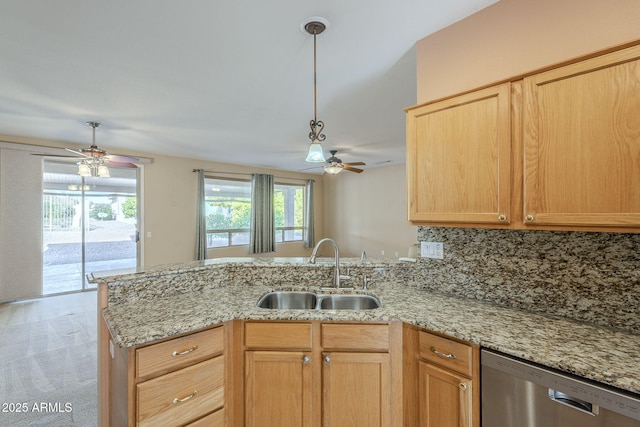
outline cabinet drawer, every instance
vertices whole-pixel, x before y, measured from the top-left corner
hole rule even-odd
[[[327,324],[322,324],[322,347],[326,350],[355,350],[378,351],[386,352],[389,348],[389,329],[388,325]]]
[[[254,322],[245,323],[245,347],[250,348],[277,349],[294,349],[307,350],[311,348],[311,339],[312,335],[310,323],[278,323],[266,322],[262,323]]]
[[[182,425],[200,417],[224,405],[224,356],[217,357],[147,381],[137,385],[137,419],[139,426]]]
[[[419,332],[419,353],[421,358],[430,362],[455,371],[467,376],[472,376],[472,347],[468,344],[461,343],[453,340],[438,336],[422,331]]]
[[[143,378],[150,377],[171,371],[200,361],[214,356],[224,351],[224,327],[218,327],[216,328],[207,330],[146,347],[141,348],[136,351],[136,377]]]
[[[225,427],[225,409],[223,408],[215,412],[193,422],[187,425],[187,427]]]

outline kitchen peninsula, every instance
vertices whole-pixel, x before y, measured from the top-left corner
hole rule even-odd
[[[229,419],[237,419],[229,412],[242,411],[243,404],[229,388],[243,380],[242,355],[237,349],[243,336],[237,322],[309,322],[390,325],[390,354],[394,345],[407,345],[399,338],[411,327],[472,345],[475,353],[480,346],[496,350],[634,393],[640,393],[640,373],[637,368],[640,357],[640,336],[562,318],[531,313],[475,300],[454,297],[440,292],[419,289],[414,273],[415,265],[391,260],[374,260],[366,266],[373,277],[369,291],[361,290],[361,264],[357,259],[343,259],[342,266],[351,268],[349,285],[358,288],[354,292],[375,294],[383,305],[375,310],[277,310],[257,308],[256,303],[261,296],[272,290],[316,290],[331,283],[333,264],[325,259],[311,266],[302,258],[263,259],[257,258],[228,258],[155,268],[135,273],[95,275],[94,280],[100,284],[99,296],[102,306],[100,336],[100,364],[102,419],[109,409],[108,388],[118,382],[113,380],[119,368],[117,354],[146,348],[150,344],[196,332],[216,330],[218,324],[228,328],[214,339],[224,342],[225,350],[215,354],[223,354],[233,367],[227,371],[226,409]],[[412,391],[406,386],[397,398],[400,402]],[[134,360],[128,360],[123,369],[133,369]],[[410,421],[413,416],[405,409],[403,416]],[[129,384],[130,400],[135,387]],[[133,412],[134,401],[126,403]],[[394,419],[398,426],[403,420]]]

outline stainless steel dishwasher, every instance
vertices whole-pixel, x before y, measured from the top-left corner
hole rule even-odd
[[[481,352],[481,391],[482,427],[640,427],[640,396],[611,388],[571,375],[537,365],[483,348]]]

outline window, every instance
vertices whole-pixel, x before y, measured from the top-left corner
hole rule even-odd
[[[274,189],[274,207],[275,227],[276,233],[275,237],[276,243],[292,241],[302,241],[304,228],[304,186],[298,185],[293,185],[275,184]]]
[[[207,235],[207,248],[216,248],[249,244],[250,237],[251,201],[251,185],[250,181],[223,179],[205,178],[205,192]],[[274,184],[274,208],[276,239],[277,243],[303,240],[304,220],[304,186],[300,185],[280,184]]]

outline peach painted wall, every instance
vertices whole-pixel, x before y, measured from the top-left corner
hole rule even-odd
[[[417,43],[417,98],[419,104],[472,89],[596,51],[640,39],[640,0],[502,0],[489,7],[440,31],[426,37]]]

